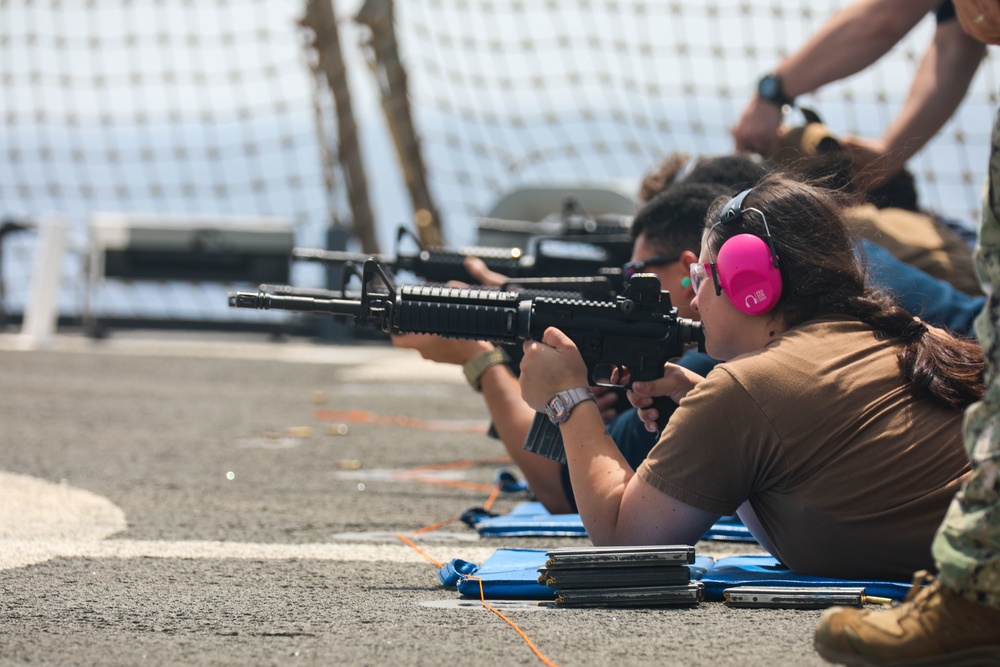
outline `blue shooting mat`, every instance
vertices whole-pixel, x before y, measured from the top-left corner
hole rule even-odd
[[[691,580],[699,580],[705,585],[705,601],[723,601],[723,589],[742,585],[804,587],[828,586],[845,587],[864,587],[868,595],[891,598],[897,600],[903,599],[911,587],[910,583],[876,580],[851,579],[847,580],[795,574],[770,556],[732,556],[715,560],[706,556],[696,556],[696,563],[687,566],[691,571]],[[481,579],[483,596],[487,599],[522,599],[547,600],[555,598],[556,590],[538,582],[540,568],[544,567],[547,557],[547,549],[498,549],[481,565],[458,559],[454,559],[439,570],[439,578],[445,587],[457,589],[463,596],[479,598]]]
[[[546,565],[548,549],[498,549],[480,565],[455,558],[439,570],[439,578],[444,587],[457,589],[463,596],[480,598],[480,581],[485,599],[516,599],[555,600],[556,590],[538,582],[540,569]],[[696,556],[694,564],[686,565],[690,570],[692,580],[701,579],[715,561],[710,557]]]
[[[911,581],[899,582],[879,580],[849,579],[839,579],[796,574],[770,556],[754,555],[743,555],[721,558],[700,578],[705,587],[705,600],[720,601],[724,599],[723,590],[734,586],[773,586],[806,587],[828,586],[839,587],[864,587],[866,595],[890,598],[896,600],[903,599],[911,587]]]
[[[463,520],[473,526],[482,537],[566,536],[586,537],[587,534],[579,514],[550,514],[539,501],[523,502],[506,515],[493,516],[486,512],[474,509],[463,514]],[[702,539],[747,542],[757,542],[746,527],[736,516],[720,518],[706,533]]]

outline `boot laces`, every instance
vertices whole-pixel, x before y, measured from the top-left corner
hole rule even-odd
[[[940,581],[932,574],[924,569],[915,573],[913,579],[910,591],[907,594],[903,602],[910,603],[914,610],[923,609],[934,598],[939,591],[941,586]]]

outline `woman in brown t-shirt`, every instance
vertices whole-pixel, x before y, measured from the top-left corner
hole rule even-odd
[[[983,353],[977,344],[928,327],[868,285],[834,193],[776,175],[709,211],[699,264],[691,265],[696,307],[703,322],[708,354],[726,361],[704,378],[668,363],[662,380],[634,385],[630,396],[648,425],[655,429],[654,396],[668,396],[680,404],[646,462],[632,471],[605,433],[596,406],[584,399],[560,425],[579,512],[595,544],[693,544],[719,516],[737,512],[761,544],[795,572],[838,577],[903,577],[930,564],[929,544],[948,504],[969,469],[961,439],[962,408],[982,396]],[[587,385],[586,369],[573,343],[554,327],[539,341],[526,342],[520,378],[522,397],[538,411],[557,393]]]

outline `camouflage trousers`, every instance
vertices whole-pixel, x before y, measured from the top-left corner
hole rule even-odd
[[[972,599],[1000,609],[1000,111],[993,128],[991,153],[976,255],[976,269],[988,299],[975,324],[977,337],[985,353],[987,365],[985,398],[966,409],[963,428],[964,443],[972,465],[972,473],[952,502],[933,543],[932,549],[942,583]]]

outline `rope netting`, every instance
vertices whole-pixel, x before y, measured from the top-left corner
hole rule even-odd
[[[55,211],[69,216],[77,248],[86,245],[86,219],[97,210],[200,216],[223,215],[280,218],[293,222],[297,245],[324,246],[329,225],[351,219],[346,180],[336,162],[336,114],[300,22],[307,3],[271,0],[57,0],[46,3],[0,0],[0,215],[38,217]],[[669,153],[716,154],[733,150],[730,130],[761,75],[815,31],[844,0],[407,0],[395,3],[396,33],[426,175],[448,246],[476,241],[475,216],[488,215],[495,201],[514,188],[533,185],[602,186],[633,195],[643,174]],[[993,52],[980,67],[964,103],[942,131],[910,164],[924,207],[963,221],[976,221],[999,79]],[[371,56],[369,29],[351,22],[363,0],[343,0],[335,4],[361,135],[361,144],[381,246],[388,252],[397,226],[414,220],[374,78],[362,59]],[[930,15],[881,61],[865,72],[801,98],[837,133],[878,137],[899,108],[935,26]],[[107,285],[94,300],[104,314],[168,311],[179,316],[259,319],[261,314],[227,309],[218,290],[179,300],[176,286]],[[3,243],[4,306],[9,313],[22,310],[26,297],[35,237],[18,233]],[[79,313],[83,252],[68,257],[60,302],[63,315]],[[302,266],[292,276],[305,287],[322,283],[318,267]]]
[[[86,244],[88,218],[95,210],[201,218],[238,216],[280,218],[292,224],[301,243],[323,245],[325,227],[343,210],[329,181],[329,149],[316,118],[331,119],[329,95],[314,95],[316,85],[297,21],[304,7],[299,3],[232,0],[134,2],[130,0],[58,0],[54,2],[0,2],[0,115],[0,215],[36,217],[58,212],[69,216],[71,244],[77,249]],[[98,311],[114,314],[170,311],[198,317],[225,310],[225,297],[207,285],[205,293],[167,291],[159,296],[147,286],[109,285],[96,296]],[[21,310],[35,241],[28,235],[11,235],[5,255],[6,305],[9,311]],[[79,306],[82,253],[69,253],[60,310],[73,314]]]
[[[431,183],[452,228],[469,215],[481,215],[504,191],[537,182],[618,184],[632,194],[641,175],[673,151],[710,155],[734,150],[730,130],[763,74],[796,48],[845,2],[822,0],[409,0],[396,4],[401,46],[411,77],[412,104],[421,129]],[[963,106],[935,140],[911,163],[924,207],[964,220],[978,220],[980,188],[988,152],[990,120],[997,107],[998,80],[994,55],[982,63]],[[935,28],[934,17],[930,15],[871,69],[799,100],[816,111],[835,133],[879,137],[907,95],[913,74]],[[802,123],[795,113],[787,120]]]

